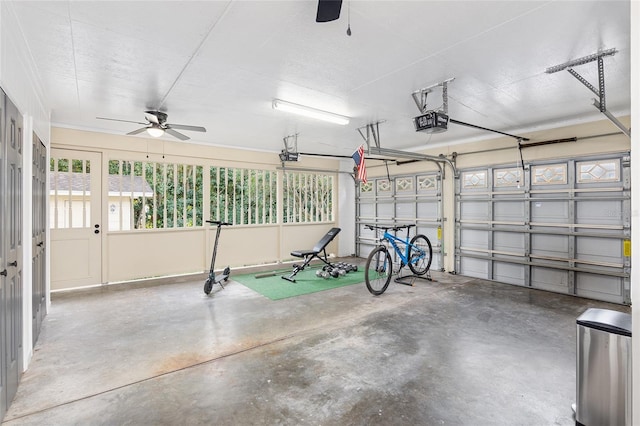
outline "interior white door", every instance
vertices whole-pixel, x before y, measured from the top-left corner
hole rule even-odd
[[[46,312],[46,275],[45,252],[46,234],[46,205],[47,201],[46,182],[47,169],[46,156],[46,147],[34,132],[32,138],[32,264],[32,341],[35,346]]]
[[[51,289],[56,290],[96,285],[101,283],[102,251],[101,182],[101,153],[56,149],[52,149],[50,163],[50,183],[49,187],[51,254]]]

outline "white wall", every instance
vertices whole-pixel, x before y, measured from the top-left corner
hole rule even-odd
[[[12,2],[2,2],[0,4],[0,86],[11,99],[21,113],[33,120],[31,127],[38,135],[44,144],[48,146],[50,137],[50,111],[36,67],[32,60],[28,45],[25,44],[17,18],[14,12]],[[29,132],[27,140],[31,141],[31,136]]]
[[[355,234],[356,230],[355,223],[356,207],[355,209],[356,184],[351,174],[341,173],[338,179],[339,188],[338,199],[337,197],[339,210],[338,225],[341,229],[338,252],[339,257],[349,256],[355,253]],[[340,171],[353,173],[353,167],[354,163],[351,159],[340,161]]]
[[[215,234],[215,227],[205,228],[119,231],[102,230],[104,260],[101,283],[108,283],[162,276],[203,272],[209,269]],[[119,160],[182,163],[204,166],[207,180],[209,166],[248,168],[276,171],[281,179],[283,171],[278,169],[281,165],[277,154],[191,144],[177,141],[152,139],[152,143],[141,143],[140,137],[95,133],[69,129],[53,128],[51,141],[53,148],[100,152],[102,156],[102,170],[108,170],[108,160]],[[226,266],[236,267],[283,262],[292,259],[291,251],[312,248],[331,227],[338,226],[341,209],[335,204],[334,220],[321,223],[258,225],[238,225],[224,228],[221,233],[216,265],[216,270]],[[333,159],[305,157],[304,163],[287,164],[287,171],[302,167],[305,173],[314,170],[334,172],[337,177],[339,161]],[[327,253],[340,254],[339,243],[342,237],[348,241],[353,240],[353,230],[351,234],[342,232],[327,249]],[[345,195],[341,189],[343,180],[335,178],[334,190],[338,198],[350,197],[353,204],[353,193]],[[204,214],[207,219],[209,210],[208,192],[204,198]],[[345,174],[347,189],[353,191],[353,181]],[[344,225],[353,229],[353,212]],[[104,203],[103,216],[108,215],[108,203]],[[103,181],[103,192],[107,184]]]
[[[631,271],[632,328],[633,332],[632,345],[632,352],[633,378],[632,382],[633,394],[633,410],[634,424],[640,424],[640,287],[640,267],[634,267],[640,264],[640,192],[638,188],[640,184],[640,136],[638,132],[640,124],[640,1],[631,1],[631,115],[632,140],[631,161],[631,172],[632,190],[631,205],[632,215],[631,219],[632,227],[631,231],[632,251],[631,262],[632,266]]]
[[[11,3],[0,1],[0,86],[15,105],[23,116],[23,144],[25,148],[23,154],[23,238],[23,265],[31,265],[31,237],[32,233],[31,224],[31,198],[32,152],[31,148],[32,132],[36,133],[48,148],[50,137],[50,109],[43,94],[42,85],[29,51],[29,47],[25,43]],[[30,267],[24,267],[23,275],[23,369],[27,368],[33,351],[31,318],[32,314],[32,273]]]

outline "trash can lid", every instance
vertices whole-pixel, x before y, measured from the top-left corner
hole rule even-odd
[[[626,313],[606,309],[588,308],[581,316],[577,318],[576,324],[615,334],[631,337],[632,324],[631,315]]]

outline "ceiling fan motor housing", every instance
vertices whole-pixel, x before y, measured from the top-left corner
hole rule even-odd
[[[161,124],[165,123],[168,117],[168,116],[166,113],[158,111],[145,111],[145,113],[156,116],[158,120],[159,123]]]

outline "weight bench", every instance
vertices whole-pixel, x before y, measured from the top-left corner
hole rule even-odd
[[[327,260],[326,247],[335,237],[341,230],[341,228],[333,228],[323,236],[313,248],[309,250],[300,250],[292,251],[290,255],[304,259],[304,263],[301,265],[295,265],[292,273],[288,276],[282,276],[282,278],[294,283],[296,282],[294,278],[297,273],[305,269],[306,266],[315,258],[319,259],[327,265],[334,266]]]

